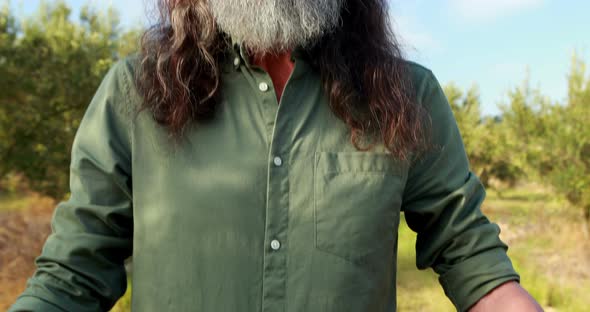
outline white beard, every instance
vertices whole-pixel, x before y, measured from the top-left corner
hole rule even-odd
[[[242,43],[253,53],[266,53],[292,49],[298,46],[307,47],[314,43],[325,34],[331,32],[340,25],[340,13],[344,0],[208,0],[208,4],[212,14],[215,19],[220,30],[226,33],[235,41]]]

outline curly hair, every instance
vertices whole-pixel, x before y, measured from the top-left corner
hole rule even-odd
[[[412,153],[421,151],[426,145],[424,122],[425,110],[414,102],[414,92],[408,68],[399,43],[392,29],[386,0],[346,0],[341,13],[342,24],[339,28],[319,39],[315,45],[307,50],[313,67],[320,73],[322,84],[328,98],[330,108],[351,130],[350,140],[357,150],[370,150],[376,142],[363,147],[360,140],[369,137],[379,139],[394,157],[405,159]],[[165,127],[173,138],[181,138],[188,123],[203,121],[214,117],[221,81],[220,62],[231,41],[218,28],[205,0],[159,0],[160,21],[144,33],[141,41],[140,64],[136,81],[140,93],[143,98],[142,109],[148,109],[159,124]]]

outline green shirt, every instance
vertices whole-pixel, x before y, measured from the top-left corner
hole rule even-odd
[[[507,246],[498,238],[499,228],[479,210],[486,193],[479,179],[471,172],[458,127],[444,93],[430,69],[408,61],[417,95],[416,105],[424,105],[432,119],[433,143],[440,146],[415,162],[393,161],[382,144],[367,152],[357,151],[350,142],[350,129],[330,111],[318,74],[300,53],[293,53],[295,67],[278,104],[269,74],[250,64],[241,49],[235,47],[222,65],[222,97],[214,120],[190,127],[182,144],[173,147],[164,128],[155,123],[148,111],[142,111],[135,119],[129,112],[142,101],[133,84],[135,57],[120,61],[109,71],[86,111],[73,143],[70,173],[71,197],[57,204],[52,220],[52,231],[36,261],[37,271],[28,281],[26,289],[9,311],[108,311],[126,290],[125,259],[132,256],[133,312],[188,311],[323,311],[327,312],[396,311],[396,289],[397,231],[402,211],[410,227],[418,233],[416,248],[418,269],[433,267],[447,296],[462,312],[499,284],[519,278],[507,256]]]

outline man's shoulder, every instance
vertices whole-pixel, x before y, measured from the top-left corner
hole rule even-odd
[[[431,69],[424,65],[415,61],[409,60],[402,60],[407,69],[409,77],[414,87],[418,88],[426,83],[432,82],[433,79],[436,79]]]
[[[114,73],[116,75],[120,78],[128,80],[131,80],[135,79],[135,75],[139,66],[140,62],[140,57],[139,53],[134,53],[120,58],[114,62],[111,69]]]
[[[413,91],[413,96],[415,96],[417,101],[421,101],[424,97],[435,92],[442,92],[442,88],[439,82],[437,77],[430,68],[420,63],[414,61],[408,60],[402,60],[406,68],[406,72],[408,76],[408,79],[411,84],[411,88]]]
[[[93,102],[97,103],[94,105],[101,105],[105,108],[111,109],[116,112],[128,114],[140,107],[142,99],[136,86],[136,70],[140,63],[140,57],[136,54],[133,54],[114,60],[111,64],[95,94]]]
[[[417,75],[427,75],[432,73],[431,69],[425,65],[417,62],[418,61],[414,61],[407,59],[402,60],[402,62],[409,68],[411,72]]]
[[[141,56],[137,52],[118,59],[111,65],[110,72],[107,77],[111,76],[115,83],[119,88],[118,92],[123,92],[128,101],[135,102],[140,101],[137,85],[137,80],[136,78],[141,61]]]

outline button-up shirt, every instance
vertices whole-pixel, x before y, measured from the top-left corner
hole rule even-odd
[[[234,45],[222,62],[222,86],[216,114],[211,121],[192,124],[179,144],[172,144],[165,128],[157,124],[146,109],[136,117],[131,113],[142,101],[133,83],[137,57],[130,57],[117,62],[109,71],[87,109],[72,145],[70,173],[71,196],[57,205],[52,220],[52,231],[36,261],[37,270],[10,311],[108,311],[126,290],[125,259],[132,256],[132,310],[140,312],[183,311],[256,311],[267,312],[326,311],[396,311],[396,285],[397,231],[402,211],[410,228],[418,233],[416,248],[418,269],[432,268],[440,277],[442,288],[458,310],[464,311],[494,287],[519,277],[506,254],[507,247],[499,238],[499,227],[482,214],[481,205],[486,193],[478,177],[471,172],[458,127],[440,84],[429,69],[407,60],[410,78],[415,89],[415,105],[423,105],[431,118],[432,150],[410,162],[393,159],[382,144],[369,151],[358,151],[350,142],[350,129],[331,112],[318,73],[298,49],[292,53],[295,66],[278,104],[270,75],[250,63],[242,48]]]

